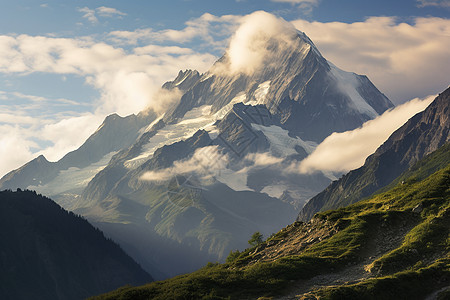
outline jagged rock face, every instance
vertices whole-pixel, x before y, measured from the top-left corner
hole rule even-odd
[[[176,88],[184,92],[188,90],[197,83],[201,76],[199,72],[195,70],[186,70],[184,71],[180,71],[176,78],[172,81],[166,82],[162,87],[163,89],[172,90]]]
[[[425,156],[434,151],[449,141],[449,123],[450,88],[438,96],[427,109],[416,115],[392,134],[386,142],[377,149],[375,153],[368,157],[365,163],[361,168],[351,171],[339,180],[335,181],[322,192],[313,198],[307,203],[298,216],[298,220],[309,220],[317,212],[345,206],[358,201],[372,194],[381,188],[387,185],[404,171]]]

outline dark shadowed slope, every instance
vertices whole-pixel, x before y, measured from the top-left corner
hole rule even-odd
[[[84,219],[66,211],[51,200],[30,191],[1,191],[0,196],[0,299],[81,299],[128,284],[136,285],[151,281],[151,277],[116,244],[104,237],[102,232],[92,226]]]

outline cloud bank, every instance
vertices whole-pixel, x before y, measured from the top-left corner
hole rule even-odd
[[[346,172],[355,169],[363,165],[366,158],[376,150],[391,134],[405,123],[410,118],[417,113],[424,110],[434,99],[437,96],[430,96],[422,100],[420,99],[414,99],[382,114],[382,115],[373,120],[364,123],[362,127],[354,130],[341,133],[333,133],[328,137],[306,158],[299,164],[291,166],[290,171],[302,173],[311,173],[317,171],[331,172],[329,171]]]

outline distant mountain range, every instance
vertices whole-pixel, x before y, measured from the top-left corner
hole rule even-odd
[[[2,243],[0,249],[0,298],[5,300],[32,299],[82,299],[108,291],[127,284],[136,285],[152,281],[152,278],[115,243],[105,238],[102,232],[92,226],[84,219],[63,209],[53,201],[34,192],[20,190],[16,192],[8,191],[0,191],[0,239]]]
[[[93,135],[78,149],[68,154],[58,162],[48,162],[42,155],[0,179],[0,189],[30,188],[51,197],[65,208],[83,215],[117,241],[148,271],[158,279],[194,270],[209,261],[223,260],[231,250],[244,248],[251,234],[257,230],[267,236],[290,223],[296,216],[306,201],[322,190],[335,178],[334,174],[320,173],[309,175],[286,172],[289,165],[305,158],[326,137],[332,133],[354,129],[394,106],[366,77],[341,70],[325,59],[305,33],[294,31],[281,40],[274,36],[265,44],[266,56],[261,65],[251,73],[233,72],[228,52],[204,74],[192,70],[181,71],[174,80],[163,85],[164,92],[178,96],[179,100],[162,115],[158,116],[150,110],[123,118],[116,115],[109,116]]]

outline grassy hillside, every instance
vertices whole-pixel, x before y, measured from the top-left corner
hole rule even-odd
[[[297,222],[285,228],[259,245],[244,251],[231,253],[226,264],[209,264],[196,272],[138,287],[126,287],[92,299],[259,299],[271,299],[281,295],[302,299],[387,299],[420,299],[449,285],[450,281],[450,167],[448,159],[441,159],[449,153],[447,148],[428,157],[428,161],[422,161],[389,190],[347,207],[317,214],[309,223]],[[441,296],[449,292],[442,290]]]

